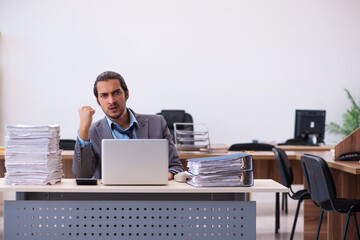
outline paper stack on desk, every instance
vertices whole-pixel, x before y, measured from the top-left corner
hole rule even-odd
[[[188,183],[193,186],[198,187],[230,186],[253,186],[253,180],[252,155],[241,153],[236,154],[220,156],[201,158],[192,159],[188,159],[187,166],[189,170],[188,171],[193,175],[191,180]]]
[[[20,185],[41,185],[52,184],[61,181],[62,175],[61,150],[59,149],[60,133],[60,128],[58,125],[52,126],[31,126],[17,125],[15,126],[6,126],[5,166],[6,168],[5,179],[4,177],[5,184]]]

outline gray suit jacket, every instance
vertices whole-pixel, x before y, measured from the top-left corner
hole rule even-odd
[[[102,139],[112,139],[113,137],[106,118],[105,118],[93,123],[89,131],[89,137],[91,141],[91,146],[82,147],[78,140],[75,145],[75,146],[72,170],[76,178],[89,178],[94,177],[101,180],[101,143]],[[149,115],[137,114],[133,112],[134,115],[140,127],[136,129],[137,137],[139,139],[168,139],[169,143],[169,170],[176,173],[184,171],[175,146],[173,142],[173,138],[167,126],[165,119],[160,115]]]

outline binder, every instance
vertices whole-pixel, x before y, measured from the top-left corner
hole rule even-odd
[[[253,185],[253,172],[252,155],[243,153],[220,156],[202,158],[188,159],[187,162],[188,171],[192,175],[192,179],[187,183],[195,187],[210,187],[220,186],[224,187],[229,186],[233,187],[234,186],[245,187]]]

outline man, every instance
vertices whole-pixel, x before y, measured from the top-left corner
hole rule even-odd
[[[122,76],[115,72],[108,71],[99,75],[94,84],[94,94],[99,105],[102,109],[106,116],[102,119],[96,122],[92,123],[93,116],[96,110],[89,106],[83,106],[78,109],[80,120],[80,124],[77,141],[76,142],[72,169],[76,178],[93,178],[101,179],[101,143],[102,139],[116,138],[117,139],[128,139],[132,138],[145,139],[168,139],[169,143],[169,165],[168,180],[172,179],[175,174],[183,171],[183,167],[179,158],[171,135],[164,118],[159,115],[148,115],[138,114],[126,107],[126,103],[129,97],[129,91],[125,82]]]

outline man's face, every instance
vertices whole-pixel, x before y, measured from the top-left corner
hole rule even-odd
[[[97,100],[99,104],[104,112],[112,121],[116,121],[116,120],[121,118],[126,112],[126,102],[128,98],[128,93],[125,93],[123,89],[121,88],[120,83],[118,79],[109,79],[111,80],[101,81],[97,83],[98,96]]]

